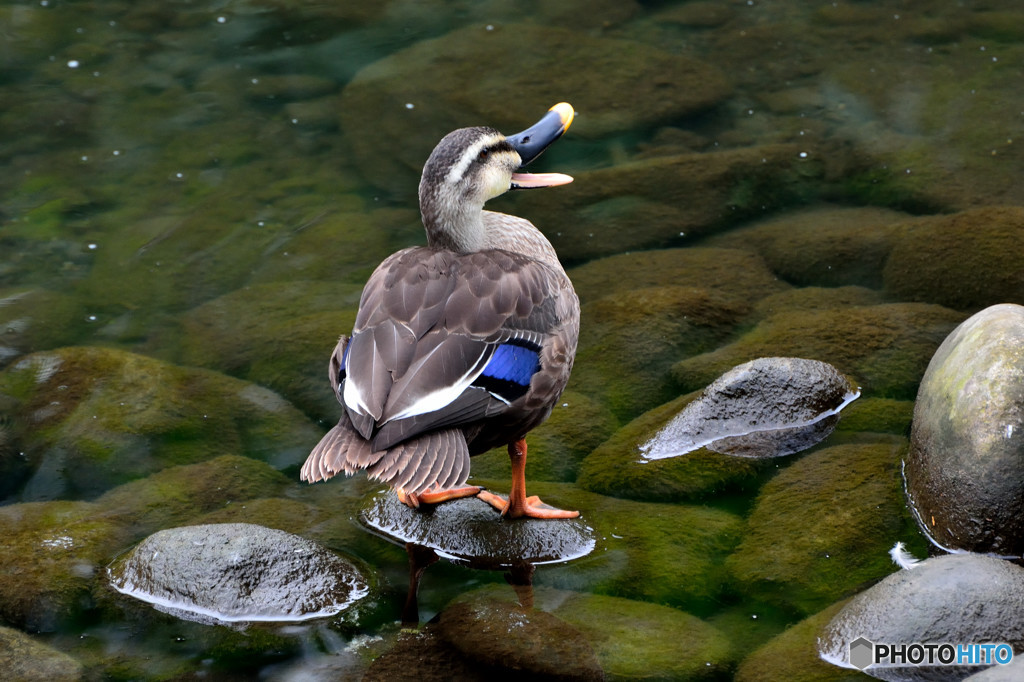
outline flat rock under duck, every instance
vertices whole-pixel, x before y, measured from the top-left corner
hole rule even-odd
[[[579,322],[579,301],[548,239],[528,220],[482,209],[486,201],[512,189],[546,187],[571,182],[569,175],[517,173],[567,130],[575,113],[569,104],[556,104],[534,127],[507,137],[489,127],[459,129],[442,138],[425,165],[419,189],[420,207],[429,245],[401,250],[380,264],[365,286],[352,336],[340,338],[329,364],[330,380],[343,410],[340,420],[312,451],[302,469],[302,480],[313,482],[361,470],[393,487],[403,502],[413,506],[477,494],[509,517],[572,518],[579,513],[556,509],[525,495],[526,433],[545,420],[567,384],[576,350]],[[508,499],[466,484],[472,456],[506,444],[512,461],[512,487]]]

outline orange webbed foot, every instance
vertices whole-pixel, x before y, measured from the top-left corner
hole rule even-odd
[[[421,504],[436,504],[455,499],[474,496],[481,492],[482,488],[478,486],[464,486],[464,487],[441,490],[428,489],[419,493],[408,493],[400,488],[395,490],[400,501],[410,507],[418,509]]]
[[[527,497],[520,505],[513,505],[503,496],[484,490],[476,496],[494,507],[506,518],[566,519],[580,517],[579,511],[562,510],[542,502],[538,496]]]

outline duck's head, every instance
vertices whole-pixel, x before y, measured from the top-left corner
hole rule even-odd
[[[518,171],[535,159],[567,130],[574,117],[574,109],[567,103],[559,103],[551,108],[542,119],[524,131],[507,136],[490,127],[475,127],[459,129],[445,136],[434,149],[424,167],[419,187],[420,208],[430,244],[459,251],[473,251],[481,247],[484,236],[482,232],[481,211],[485,202],[512,189],[528,189],[566,184],[573,180],[570,176],[558,173],[529,174]]]

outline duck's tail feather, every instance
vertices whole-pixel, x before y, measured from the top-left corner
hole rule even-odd
[[[312,483],[328,479],[342,471],[349,475],[373,465],[385,455],[385,451],[373,452],[369,442],[364,439],[354,429],[346,413],[343,413],[339,423],[328,432],[311,452],[301,470],[300,479]]]
[[[349,476],[365,468],[369,477],[386,483],[393,488],[402,488],[405,492],[416,494],[435,487],[442,490],[461,486],[466,482],[470,471],[469,452],[465,437],[461,429],[444,429],[423,434],[381,451],[373,451],[371,444],[356,431],[347,415],[343,413],[340,422],[328,432],[311,452],[301,470],[300,479],[311,483],[326,480],[343,471]]]
[[[470,471],[468,445],[461,429],[443,429],[423,434],[398,444],[385,451],[379,459],[365,469],[370,477],[384,482],[393,488],[400,488],[407,493],[417,494],[431,488],[447,489],[462,486],[466,481]]]

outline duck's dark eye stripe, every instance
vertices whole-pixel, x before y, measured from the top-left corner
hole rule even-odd
[[[515,150],[511,143],[506,140],[502,140],[498,142],[491,147],[490,146],[491,151],[502,152],[514,152]]]

